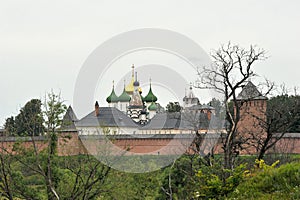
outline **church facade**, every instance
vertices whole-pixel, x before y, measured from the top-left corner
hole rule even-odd
[[[108,102],[108,107],[113,107],[123,112],[135,122],[143,125],[149,122],[155,115],[158,111],[157,98],[154,94],[152,90],[151,79],[150,82],[150,87],[147,95],[143,97],[142,92],[139,81],[137,79],[137,72],[134,71],[134,64],[132,67],[132,73],[130,82],[125,87],[125,82],[124,85],[123,92],[120,96],[116,95],[114,88],[114,84],[110,95],[106,98],[107,104]]]

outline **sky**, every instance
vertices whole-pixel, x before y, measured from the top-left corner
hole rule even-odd
[[[61,93],[66,104],[72,105],[76,80],[82,66],[90,54],[100,45],[114,36],[132,30],[144,28],[155,28],[166,29],[183,34],[196,42],[208,53],[229,41],[247,48],[251,44],[255,44],[267,51],[268,59],[255,65],[255,71],[260,75],[278,83],[285,82],[288,87],[299,86],[300,40],[299,12],[300,2],[296,0],[285,1],[281,0],[218,0],[202,1],[196,0],[182,1],[170,0],[158,1],[154,0],[150,1],[141,0],[121,1],[112,0],[108,1],[92,0],[87,1],[79,0],[68,1],[64,0],[43,1],[37,0],[18,1],[14,0],[7,1],[1,0],[0,5],[0,98],[0,127],[4,122],[6,118],[18,114],[21,107],[32,98],[41,98],[52,89]],[[123,72],[128,75],[122,77],[129,81],[132,62],[137,66],[137,71],[142,74],[138,67],[145,64],[143,57],[147,57],[149,65],[149,58],[162,58],[157,60],[172,60],[169,64],[176,62],[174,58],[170,58],[166,55],[146,52],[142,55],[132,54],[114,64],[129,67]],[[95,99],[99,99],[101,105],[105,104],[105,99],[111,90],[111,82],[107,79],[103,87],[95,92]],[[154,84],[153,88],[157,87],[157,96],[165,93]],[[201,91],[195,91],[202,102]],[[155,73],[150,75],[155,83]],[[117,68],[110,73],[118,73]],[[167,103],[166,98],[161,104]],[[90,105],[91,110],[94,105]]]

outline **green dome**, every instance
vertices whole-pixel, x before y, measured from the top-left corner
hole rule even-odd
[[[153,94],[152,89],[150,84],[150,88],[148,94],[144,97],[144,101],[149,102],[156,102],[157,101],[157,97]]]
[[[149,111],[156,111],[157,110],[157,106],[153,101],[148,108]]]
[[[123,93],[119,96],[119,101],[122,102],[128,102],[132,99],[131,98],[127,93],[124,87]]]
[[[119,100],[118,96],[115,94],[114,88],[113,88],[111,93],[106,99],[107,102],[109,103],[118,102]]]

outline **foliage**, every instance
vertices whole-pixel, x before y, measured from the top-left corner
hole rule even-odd
[[[194,169],[196,164],[192,157],[187,156],[183,156],[175,162],[171,167],[165,168],[164,173],[164,177],[162,181],[162,184],[159,195],[156,199],[188,199],[192,198],[193,186],[193,177],[195,173]]]
[[[7,118],[5,121],[4,127],[5,131],[6,134],[9,135],[16,135],[16,127],[15,120],[14,116],[10,116],[12,117]]]
[[[169,102],[166,107],[166,111],[169,112],[180,112],[182,108],[179,103],[180,102]]]
[[[57,156],[53,156],[53,175],[52,180],[60,199],[158,199],[171,199],[166,192],[171,192],[173,199],[286,199],[299,199],[300,195],[299,182],[300,184],[300,163],[295,163],[287,164],[277,168],[278,161],[272,165],[268,165],[262,160],[256,160],[256,164],[251,168],[245,164],[241,164],[233,170],[224,169],[221,162],[223,157],[217,155],[212,166],[204,165],[201,161],[201,157],[183,156],[172,165],[153,172],[137,174],[133,173],[127,173],[111,169],[101,163],[93,157],[84,155],[61,157]],[[14,198],[27,199],[48,199],[46,183],[43,177],[37,172],[36,159],[40,160],[43,168],[47,167],[47,160],[44,154],[40,154],[37,158],[32,152],[20,155],[7,156],[4,158],[10,160],[11,173],[10,179],[14,184],[10,186]],[[253,157],[245,157],[243,162],[253,161]],[[4,195],[3,187],[0,187],[0,194]],[[1,176],[0,185],[3,185],[3,180]],[[22,163],[33,163],[30,165],[25,165]],[[231,176],[224,176],[227,172]],[[131,158],[130,161],[135,160],[135,158]],[[137,161],[141,159],[137,157]]]
[[[60,94],[58,94],[58,95],[53,92],[49,93],[48,93],[44,103],[44,112],[45,124],[48,132],[55,132],[62,124],[63,120],[63,116],[65,113],[67,108],[62,99],[61,98]]]
[[[31,100],[25,104],[25,106],[20,109],[20,113],[14,118],[13,116],[9,118],[6,119],[5,125],[5,129],[8,134],[9,135],[30,136],[36,136],[42,134],[44,131],[44,127],[43,125],[44,121],[42,112],[41,108],[42,104],[40,100],[38,99],[33,99]]]
[[[257,174],[249,177],[246,181],[240,184],[230,196],[230,199],[300,199],[300,190],[299,186],[300,180],[300,162],[296,163],[291,163],[283,165],[278,168],[270,167],[269,165],[268,170],[258,170]],[[266,164],[262,164],[262,168],[264,168]]]
[[[300,96],[290,96],[286,94],[287,95],[283,95],[272,97],[269,101],[268,99],[267,114],[266,112],[268,122],[270,123],[270,128],[269,126],[270,131],[275,133],[286,132],[300,132],[300,127],[299,123],[300,117]]]
[[[201,199],[203,198],[207,199],[212,198],[220,198],[225,196],[231,192],[243,181],[245,176],[247,176],[246,164],[241,164],[231,171],[232,170],[218,168],[217,170],[213,167],[209,167],[203,168],[199,170],[198,171],[196,175],[197,185],[196,191],[194,192],[195,196],[195,198]],[[226,176],[225,173],[230,173],[230,176]]]
[[[226,116],[224,103],[218,99],[214,98],[212,98],[212,99],[208,104],[213,107],[215,108],[215,113],[216,117],[218,117],[220,119],[225,119],[225,115]]]
[[[277,166],[279,164],[279,160],[275,161],[273,164],[269,165],[267,165],[263,159],[259,160],[260,159],[256,159],[255,162],[256,165],[258,169],[260,169],[266,171],[272,169],[276,168],[274,167]]]

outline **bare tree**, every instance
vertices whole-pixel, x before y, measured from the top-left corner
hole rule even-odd
[[[213,62],[212,66],[208,67],[199,68],[198,71],[200,79],[196,86],[197,88],[206,89],[211,89],[215,90],[223,95],[226,114],[226,118],[230,124],[227,128],[227,132],[224,138],[223,144],[224,156],[224,167],[231,170],[234,166],[235,157],[239,154],[240,148],[239,150],[240,141],[237,140],[237,126],[240,120],[240,107],[241,107],[237,98],[238,92],[245,84],[250,79],[256,75],[253,70],[253,64],[257,61],[266,59],[266,54],[264,50],[251,45],[248,50],[237,45],[234,45],[229,42],[228,44],[220,46],[222,47],[212,53]],[[234,111],[233,114],[230,110],[229,102],[232,102]]]

